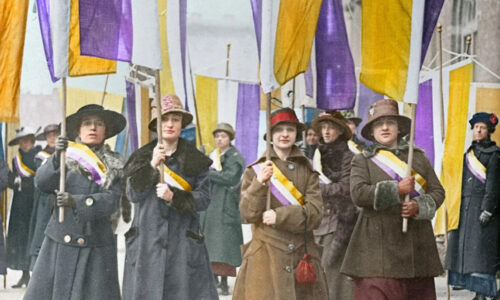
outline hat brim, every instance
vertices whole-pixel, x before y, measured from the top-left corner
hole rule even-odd
[[[56,129],[52,130],[45,132],[40,133],[35,136],[35,140],[40,141],[45,141],[46,139],[46,134],[52,132],[56,132],[60,134],[60,129]]]
[[[372,126],[375,121],[383,117],[393,117],[397,119],[398,124],[399,136],[403,136],[407,135],[410,131],[411,125],[411,119],[405,116],[399,115],[386,115],[384,116],[380,116],[371,120],[364,125],[361,131],[361,135],[366,139],[371,141],[375,141],[375,140],[372,134]]]
[[[126,125],[126,121],[125,117],[121,114],[114,111],[108,110],[95,110],[91,109],[89,110],[85,110],[75,113],[71,115],[66,118],[67,135],[70,140],[74,140],[78,135],[81,121],[84,117],[89,116],[95,116],[100,117],[104,121],[106,126],[105,140],[116,135],[124,129]]]
[[[345,122],[350,121],[354,122],[354,123],[356,127],[359,126],[359,125],[362,121],[362,119],[358,117],[352,117],[344,119],[347,121]]]
[[[297,126],[297,131],[296,142],[302,139],[302,137],[301,133],[305,130],[307,129],[307,125],[304,124],[299,122],[291,122],[285,121],[282,121],[275,123],[273,127],[272,126],[271,131],[272,133],[272,128],[280,124],[286,123],[291,124],[293,124]],[[263,135],[263,139],[266,140],[267,136],[267,132]]]
[[[213,130],[212,134],[213,136],[218,132],[224,132],[228,134],[230,138],[231,141],[234,140],[235,134],[234,132],[229,130],[219,128],[214,130]]]
[[[20,140],[24,138],[30,137],[30,136],[34,139],[35,139],[35,135],[32,133],[28,134],[25,134],[27,135],[21,136],[15,137],[15,138],[8,142],[8,146],[13,146],[18,145]]]
[[[180,109],[173,109],[166,112],[162,113],[162,116],[167,114],[170,113],[181,113],[182,115],[182,128],[184,128],[192,122],[193,118],[193,116],[188,112],[184,110]],[[148,126],[148,128],[152,131],[156,131],[156,127],[157,119],[155,116],[150,122]]]
[[[344,121],[340,120],[329,115],[325,115],[317,117],[312,121],[311,126],[316,132],[320,137],[321,135],[321,128],[320,123],[323,121],[329,121],[340,126],[344,131],[342,135],[344,136],[346,140],[350,140],[352,136],[352,134],[351,130]]]

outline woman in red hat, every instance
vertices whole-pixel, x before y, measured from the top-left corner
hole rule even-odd
[[[244,174],[240,210],[243,220],[252,224],[253,233],[252,240],[243,246],[243,262],[236,281],[233,299],[327,299],[328,294],[324,274],[320,264],[321,250],[314,242],[313,231],[320,223],[322,216],[322,201],[318,181],[318,175],[313,169],[309,161],[295,145],[296,137],[306,127],[297,118],[293,110],[289,108],[275,110],[271,115],[271,137],[273,146],[270,150],[271,160],[266,161],[264,156],[248,166]],[[310,253],[310,261],[314,267],[315,280],[305,283],[301,276],[302,272],[296,273],[299,263],[306,252]],[[266,199],[269,188],[272,194],[270,209],[266,211]]]

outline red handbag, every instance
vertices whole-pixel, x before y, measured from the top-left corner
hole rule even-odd
[[[303,213],[305,217],[304,245],[305,251],[303,258],[300,261],[297,267],[296,274],[296,282],[303,284],[311,284],[316,281],[316,277],[315,268],[311,260],[311,255],[307,253],[307,214],[303,208]]]

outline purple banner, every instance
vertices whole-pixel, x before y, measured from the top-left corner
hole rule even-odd
[[[432,84],[432,79],[419,84],[419,95],[418,104],[416,107],[415,145],[416,145],[424,150],[432,165],[434,165],[434,147],[433,124]]]
[[[81,55],[87,56],[91,56],[115,60],[130,62],[132,54],[132,25],[131,0],[79,0],[80,43],[80,47]]]
[[[54,76],[53,58],[53,53],[51,36],[50,25],[50,19],[49,0],[37,0],[38,15],[39,19],[41,33],[44,50],[48,67],[52,82],[56,82],[59,78]]]
[[[424,24],[422,40],[421,57],[421,67],[423,63],[429,45],[436,25],[443,5],[445,0],[425,0],[424,20]]]
[[[317,26],[316,39],[316,44],[317,92],[317,107],[323,109],[351,109],[355,106],[356,88],[356,82],[353,58],[350,51],[343,14],[342,0],[323,0]]]
[[[358,128],[358,132],[357,137],[361,140],[370,144],[372,142],[367,140],[360,135],[361,130],[366,123],[369,109],[370,105],[376,101],[385,97],[380,94],[376,93],[367,87],[362,83],[360,83],[359,90],[358,107],[357,116],[363,119]]]
[[[241,153],[245,159],[247,164],[249,164],[257,159],[258,141],[259,116],[260,100],[260,87],[256,84],[246,84],[240,83],[238,86],[238,91],[236,123],[236,135],[235,146]]]
[[[260,59],[261,38],[262,26],[262,1],[264,0],[250,0],[251,4],[253,17],[255,33],[256,35],[257,46],[259,58]]]
[[[132,153],[137,150],[139,145],[137,127],[136,112],[135,84],[130,82],[126,81],[126,91],[127,95],[126,99],[127,113],[127,118],[129,130],[129,142],[130,148],[128,153]]]

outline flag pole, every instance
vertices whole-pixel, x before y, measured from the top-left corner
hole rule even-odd
[[[271,160],[271,141],[272,137],[271,136],[271,101],[272,97],[271,92],[270,92],[266,94],[266,160],[269,161]],[[267,192],[266,205],[266,210],[269,210],[271,207],[271,192],[270,187]]]
[[[61,134],[63,137],[67,137],[66,126],[66,115],[67,93],[67,86],[66,77],[62,77],[62,90],[63,94],[62,105],[62,111],[61,130]],[[65,166],[66,160],[66,152],[64,149],[60,154],[60,173],[59,192],[65,192],[65,182],[66,170]],[[63,223],[65,218],[65,209],[62,205],[59,208],[59,223]]]
[[[104,88],[102,97],[101,102],[101,106],[103,106],[106,94],[107,86],[108,84],[109,74],[106,74],[106,78]]]
[[[305,113],[305,105],[304,103],[301,107],[302,115],[302,121],[305,125],[306,124]],[[306,138],[307,130],[306,130],[302,132],[302,139],[304,147],[307,146],[306,143]]]
[[[410,142],[408,154],[408,160],[406,172],[406,176],[404,177],[408,177],[411,176],[411,173],[413,161],[414,146],[415,132],[416,109],[416,104],[414,103],[409,103],[411,111],[411,123],[410,138]],[[403,218],[403,222],[402,229],[403,233],[407,233],[408,223],[408,218]],[[410,200],[410,194],[406,194],[405,197],[404,202],[409,202]]]
[[[226,80],[229,76],[229,71],[230,55],[230,51],[231,45],[229,42],[227,45],[226,65]]]
[[[187,54],[189,63],[189,71],[190,75],[192,92],[194,107],[195,111],[196,125],[196,130],[197,136],[200,142],[200,146],[203,146],[201,131],[200,126],[200,121],[198,117],[198,113],[196,97],[194,82],[194,78],[193,78],[191,62],[190,57],[189,50],[187,50]],[[186,98],[187,100],[187,96],[186,94]]]
[[[161,118],[161,101],[160,80],[160,70],[156,70],[155,73],[155,104],[157,109],[156,110],[156,123],[157,135],[158,143],[163,143],[162,137]],[[163,163],[158,166],[159,174],[159,180],[162,184],[164,180]]]

